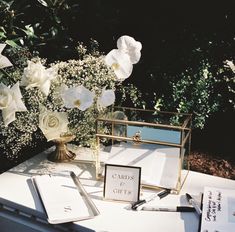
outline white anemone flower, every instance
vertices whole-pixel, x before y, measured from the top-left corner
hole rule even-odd
[[[33,61],[28,61],[28,65],[24,70],[23,77],[21,83],[22,86],[26,86],[26,89],[37,87],[47,96],[49,95],[50,85],[51,85],[51,81],[56,78],[57,74],[57,68],[54,66],[50,68],[46,69],[41,63],[40,61],[36,63],[32,62]]]
[[[105,60],[106,65],[113,68],[114,72],[116,76],[119,81],[122,81],[129,77],[131,75],[133,68],[133,66],[130,60],[130,56],[117,49],[113,49],[106,55]]]
[[[110,89],[106,90],[107,89],[103,89],[101,94],[97,101],[98,106],[101,107],[105,108],[106,107],[112,105],[115,101],[115,95],[114,90]]]
[[[123,36],[121,36],[117,41],[117,48],[121,51],[129,55],[130,59],[132,63],[132,64],[136,64],[140,60],[141,54],[142,44],[138,41],[137,41],[132,37],[125,35]]]
[[[6,56],[4,56],[1,54],[6,45],[7,44],[0,44],[0,69],[7,67],[12,66],[12,64]]]
[[[0,109],[2,110],[2,114],[5,127],[6,126],[15,120],[15,112],[23,111],[27,111],[27,110],[22,100],[22,95],[20,91],[19,84],[19,82],[18,81],[15,85],[10,88],[5,85],[2,83],[0,83]]]
[[[90,107],[93,103],[94,98],[95,94],[83,86],[81,85],[76,87],[66,88],[64,86],[61,96],[64,102],[64,106],[68,108],[78,108],[78,109],[83,111]]]

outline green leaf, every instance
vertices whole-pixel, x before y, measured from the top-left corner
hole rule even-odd
[[[4,42],[14,48],[19,48],[17,49],[22,48],[12,40],[7,40]]]
[[[7,1],[3,1],[3,0],[0,2],[4,4],[8,7],[6,8],[10,8],[14,1],[9,1],[11,2]]]
[[[37,0],[39,3],[46,7],[48,7],[48,5],[46,1],[42,0]]]
[[[38,37],[34,34],[34,30],[32,26],[31,25],[27,25],[25,26],[26,30],[22,29],[22,31],[24,31],[28,37],[32,37],[36,38]]]
[[[2,38],[6,38],[5,33],[4,32],[0,32],[0,40]]]
[[[0,30],[5,33],[6,33],[6,31],[4,27],[0,26]]]

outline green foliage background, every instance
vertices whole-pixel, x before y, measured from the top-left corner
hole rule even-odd
[[[125,81],[130,85],[135,85],[143,93],[142,100],[146,102],[146,108],[155,108],[165,110],[194,113],[194,127],[193,146],[198,147],[208,147],[230,152],[232,140],[227,131],[233,123],[234,109],[234,74],[228,69],[223,66],[226,59],[235,61],[235,16],[232,1],[221,1],[171,2],[161,3],[151,0],[146,2],[130,0],[126,1],[98,0],[15,0],[11,1],[0,1],[0,41],[17,48],[27,46],[31,51],[38,51],[41,57],[46,57],[49,61],[69,59],[75,57],[74,48],[79,40],[89,47],[91,37],[99,42],[99,50],[105,53],[116,47],[116,39],[122,35],[129,35],[142,42],[143,47],[141,60],[135,67],[131,78]],[[206,69],[208,73],[207,79],[202,75]],[[126,104],[131,103],[127,98]]]

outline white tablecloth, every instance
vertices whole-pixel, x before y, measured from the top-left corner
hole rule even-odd
[[[95,181],[95,167],[91,164],[87,164],[81,163],[77,160],[67,163],[52,163],[46,159],[47,151],[36,156],[0,175],[0,202],[9,201],[24,207],[39,215],[45,214],[44,210],[38,197],[31,189],[28,180],[32,175],[51,173],[66,173],[73,171],[79,176],[82,183],[96,205],[101,214],[93,219],[91,219],[72,223],[72,227],[77,231],[122,232],[132,231],[139,232],[196,232],[198,231],[199,217],[195,212],[186,213],[174,212],[138,211],[132,211],[127,209],[128,204],[121,202],[113,202],[103,200],[103,182]],[[204,186],[210,186],[235,189],[235,181],[191,171],[189,171],[188,175],[179,195],[169,195],[161,200],[159,204],[166,206],[187,205],[187,201],[185,197],[186,192],[198,197],[203,191]],[[0,231],[3,232],[15,231],[20,232],[45,231],[43,232],[60,231],[60,228],[53,228],[44,223],[41,223],[37,220],[10,213],[0,209]],[[145,197],[151,194],[153,190],[142,189],[141,193],[141,197]],[[183,175],[187,172],[183,170]]]

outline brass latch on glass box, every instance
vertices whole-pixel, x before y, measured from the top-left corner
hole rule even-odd
[[[141,183],[143,187],[158,188],[168,188],[178,193],[181,187],[185,177],[182,176],[182,169],[188,170],[186,158],[190,152],[191,132],[192,114],[177,113],[149,110],[124,107],[114,107],[111,113],[97,119],[97,129],[96,134],[98,150],[96,164],[97,172],[97,176],[102,178],[103,174],[103,167],[105,163],[133,166],[138,166],[142,168]]]

